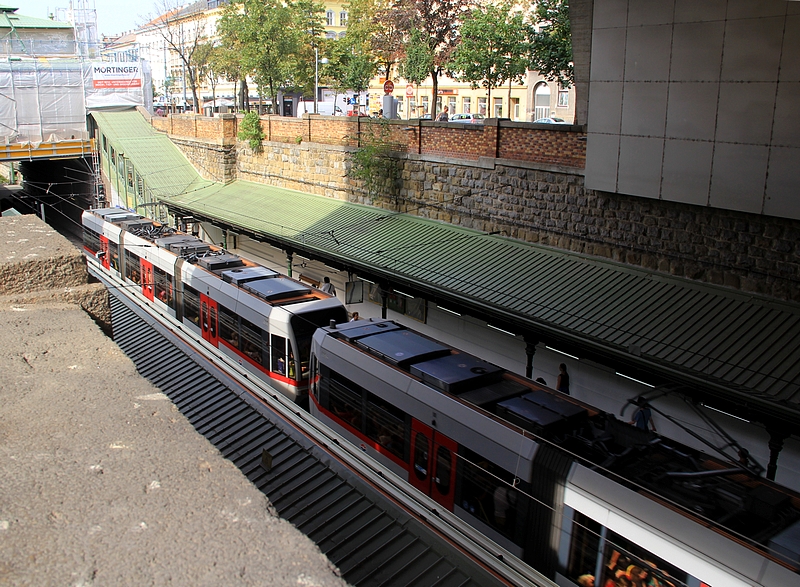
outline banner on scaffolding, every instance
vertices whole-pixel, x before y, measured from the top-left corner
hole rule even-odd
[[[141,69],[138,63],[116,63],[103,62],[99,63],[92,63],[92,79],[94,88],[137,88],[142,86],[142,82]]]

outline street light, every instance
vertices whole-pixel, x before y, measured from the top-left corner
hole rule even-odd
[[[314,102],[314,114],[318,114],[318,91],[319,67],[319,63],[326,64],[328,63],[328,58],[323,58],[320,62],[318,55],[318,48],[316,47],[314,48],[315,54],[315,79]]]

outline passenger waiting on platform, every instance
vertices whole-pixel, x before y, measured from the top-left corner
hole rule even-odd
[[[569,375],[567,372],[567,367],[563,362],[559,366],[559,373],[557,381],[556,389],[568,395],[570,394],[569,383]]]
[[[581,587],[595,587],[595,577],[590,574],[585,574],[580,576],[577,580],[577,584]]]
[[[333,296],[336,296],[336,290],[334,285],[330,281],[330,277],[324,277],[322,286],[320,288],[323,292],[327,293]]]
[[[352,313],[351,320],[349,321],[353,322],[356,321],[360,319],[359,314],[357,311]]]

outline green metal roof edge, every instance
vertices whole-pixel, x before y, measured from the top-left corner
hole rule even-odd
[[[133,162],[134,169],[143,179],[154,198],[160,198],[212,186],[214,182],[202,178],[190,161],[172,142],[167,136],[155,131],[137,110],[131,109],[126,111],[116,112],[108,112],[96,111],[91,113],[99,128],[118,153],[122,153]]]
[[[75,27],[70,23],[68,23],[18,14],[14,12],[0,10],[0,29],[5,28],[13,28],[18,29],[22,28],[29,29],[72,29]],[[5,8],[0,5],[0,9]]]

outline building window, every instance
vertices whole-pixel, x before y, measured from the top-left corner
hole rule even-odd
[[[456,113],[456,98],[457,97],[453,96],[452,97],[448,97],[448,104],[449,112],[451,115]]]
[[[467,114],[471,113],[471,98],[469,97],[464,97],[462,101],[462,112]]]
[[[340,18],[340,26],[344,27],[347,26],[348,13],[346,11],[342,11],[339,16]]]
[[[333,39],[335,40],[337,36],[335,32],[329,31],[327,31],[325,37],[326,35],[326,39]]]
[[[334,26],[334,13],[332,10],[328,10],[326,14],[326,20],[327,26]]]
[[[559,88],[558,93],[557,107],[561,107],[565,108],[569,107],[569,89],[563,89]]]
[[[494,98],[494,105],[493,116],[496,118],[501,118],[503,111],[503,98]]]
[[[422,99],[422,114],[428,114],[429,112],[429,97],[427,96],[423,96]]]
[[[511,108],[511,115],[510,117],[514,120],[520,120],[520,102],[519,98],[512,98],[510,106]]]
[[[487,112],[487,98],[485,97],[479,97],[478,100],[478,113],[483,115],[486,116]]]
[[[533,120],[537,120],[542,118],[546,118],[550,116],[550,88],[546,83],[542,82],[535,87],[534,109]]]

